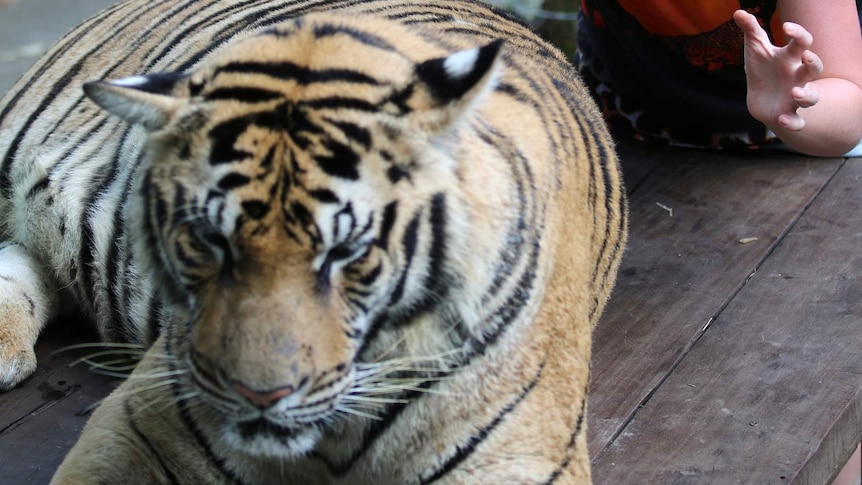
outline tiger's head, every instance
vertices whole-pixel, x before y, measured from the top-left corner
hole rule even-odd
[[[104,109],[147,132],[129,216],[136,226],[135,257],[146,272],[162,283],[168,313],[176,316],[164,331],[178,366],[189,371],[189,388],[223,417],[226,441],[260,454],[292,457],[310,451],[324,429],[345,417],[373,415],[377,407],[398,394],[386,377],[417,375],[416,385],[447,366],[410,358],[445,354],[470,337],[451,330],[453,319],[469,319],[469,295],[456,295],[470,272],[470,215],[459,211],[459,168],[459,132],[494,85],[502,42],[446,53],[399,26],[377,20],[313,14],[226,46],[191,73],[154,74],[86,84],[85,93]]]

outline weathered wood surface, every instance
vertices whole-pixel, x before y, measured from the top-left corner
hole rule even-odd
[[[840,470],[860,439],[862,416],[858,402],[862,380],[861,288],[856,283],[862,228],[860,182],[862,167],[855,161],[814,159],[784,154],[733,156],[680,150],[650,149],[652,158],[663,152],[665,159],[640,180],[632,194],[632,235],[616,292],[596,333],[589,415],[591,452],[594,458],[594,479],[597,484],[657,483],[826,483]],[[643,148],[622,151],[627,168],[638,163]],[[741,245],[740,239],[758,237],[756,241]],[[656,203],[673,208],[673,217]]]
[[[96,403],[111,391],[116,380],[90,371],[87,365],[82,363],[70,366],[84,356],[94,353],[99,349],[60,350],[71,345],[94,342],[97,338],[83,322],[63,321],[52,325],[41,339],[36,348],[39,365],[35,374],[12,391],[0,394],[0,484],[9,485],[30,483],[35,484],[47,483],[68,450],[73,445]]]

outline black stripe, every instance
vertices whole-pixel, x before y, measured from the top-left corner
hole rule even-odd
[[[140,72],[149,72],[156,65],[161,64],[169,53],[176,52],[175,47],[192,34],[203,30],[214,19],[221,19],[229,16],[223,9],[190,25],[186,24],[196,14],[201,13],[193,9],[190,15],[178,22],[177,26],[187,25],[185,29],[177,32],[172,37],[163,39],[161,43],[164,47],[158,54],[154,54],[160,44],[155,42],[148,51],[141,56],[142,59],[152,59],[147,65],[141,67]],[[167,11],[162,15],[161,20],[166,21],[178,18],[185,11],[199,7],[199,2],[190,0]],[[203,55],[210,53],[213,49],[205,48],[197,53],[198,58]],[[227,10],[236,9],[250,2],[245,2],[241,4],[236,4]],[[179,72],[187,71],[189,66],[175,70]],[[148,33],[145,31],[138,35],[140,40]]]
[[[109,119],[106,112],[95,112],[90,121],[95,120],[99,122],[93,127],[87,126],[85,122],[81,126],[77,127],[77,131],[83,135],[77,139],[68,141],[66,145],[70,147],[61,155],[57,158],[55,163],[48,168],[48,178],[54,180],[54,173],[62,173],[62,170],[66,165],[78,163],[81,158],[89,157],[85,154],[83,157],[78,154],[82,147],[95,137],[100,137],[104,140],[109,140],[114,137],[114,132],[121,128],[120,123],[112,119],[113,123],[109,124]],[[65,172],[64,176],[59,180],[61,187],[65,186],[68,179],[74,171],[74,167],[72,170]],[[43,136],[42,143],[46,143],[48,139],[49,135]],[[111,130],[107,133],[101,132],[106,126]],[[103,148],[99,147],[95,150],[100,150]]]
[[[582,430],[586,411],[586,395],[587,389],[584,387],[584,397],[582,401],[582,406],[568,444],[567,449],[566,457],[549,477],[546,481],[542,482],[542,485],[551,485],[557,481],[570,464],[573,456],[573,450],[576,445],[576,441]]]
[[[27,199],[31,199],[38,193],[48,188],[50,181],[48,177],[44,177],[34,184],[28,192],[26,196]]]
[[[174,189],[174,193],[173,202],[171,206],[173,210],[170,219],[170,227],[176,227],[182,225],[188,221],[190,207],[189,207],[186,187],[178,181],[174,181],[173,185]]]
[[[350,287],[345,287],[343,290],[345,295],[350,294],[365,298],[369,297],[373,294],[372,292]]]
[[[177,271],[184,275],[188,275],[191,273],[183,270],[191,270],[203,268],[206,265],[193,257],[197,255],[195,252],[189,252],[180,241],[174,241],[172,246],[174,255],[178,266]]]
[[[164,217],[165,209],[160,209],[160,202],[156,191],[150,189],[152,185],[152,173],[148,170],[144,175],[144,180],[140,188],[140,192],[139,196],[142,198],[144,210],[144,223],[143,227],[146,232],[145,236],[147,245],[145,245],[150,251],[151,262],[153,267],[160,268],[162,262],[157,252],[159,245],[159,230],[166,221]],[[160,211],[162,214],[161,220],[159,215]]]
[[[604,203],[606,213],[602,243],[599,249],[595,266],[593,270],[594,290],[603,289],[607,283],[609,272],[621,249],[620,238],[615,236],[609,255],[608,254],[611,232],[615,229],[621,232],[621,228],[613,226],[615,217],[620,211],[625,211],[622,200],[623,208],[614,205],[615,200],[625,199],[624,191],[618,184],[614,184],[610,171],[609,163],[615,163],[615,158],[609,152],[608,147],[603,144],[604,138],[597,134],[594,139],[599,146],[600,158],[593,162],[600,164],[604,185]],[[600,306],[598,290],[593,300],[589,315],[591,322],[596,317]],[[605,268],[600,267],[603,261],[606,261]]]
[[[357,308],[362,314],[366,314],[369,312],[369,308],[361,301],[353,298],[348,298],[345,299],[352,305]],[[349,288],[348,291],[350,290]]]
[[[385,206],[383,213],[379,235],[375,243],[379,247],[384,250],[388,250],[389,240],[390,234],[396,219],[398,204],[398,200],[391,202]]]
[[[147,333],[149,337],[148,345],[154,343],[160,335],[162,330],[161,319],[162,315],[163,303],[155,292],[150,298],[148,305],[147,320]]]
[[[373,285],[379,277],[382,272],[382,264],[378,263],[374,268],[365,274],[360,277],[357,282],[367,287]]]
[[[258,74],[284,80],[291,80],[301,85],[317,83],[345,82],[378,86],[379,82],[374,78],[363,73],[347,69],[332,69],[314,70],[288,61],[270,62],[235,62],[226,64],[216,69],[213,78],[223,73]]]
[[[344,97],[333,97],[335,96],[318,99],[306,100],[300,102],[300,106],[307,106],[316,109],[347,110],[353,110],[372,113],[376,113],[380,111],[379,105],[361,99]]]
[[[109,271],[109,275],[115,275],[115,283],[122,294],[123,309],[119,309],[119,302],[116,303],[115,312],[120,315],[120,325],[134,327],[137,331],[136,337],[133,341],[143,343],[147,345],[151,344],[155,341],[150,328],[141,328],[142,322],[132,321],[132,305],[131,301],[132,295],[140,292],[141,282],[137,277],[133,279],[130,270],[133,266],[132,262],[133,258],[130,239],[127,232],[126,223],[128,222],[126,208],[132,195],[140,168],[145,159],[144,153],[140,151],[132,167],[127,168],[127,177],[122,192],[121,200],[117,205],[114,212],[115,241],[116,251],[122,250],[121,255],[115,252],[113,258],[117,260],[123,259],[123,270],[118,267],[113,273]]]
[[[226,100],[237,101],[247,103],[257,103],[266,102],[282,98],[282,93],[264,89],[251,87],[231,87],[227,88],[219,88],[204,95],[204,100],[209,101]]]
[[[293,202],[290,206],[291,211],[298,222],[301,228],[312,242],[315,248],[322,243],[321,231],[315,219],[310,211],[301,202]]]
[[[404,257],[403,266],[401,270],[401,275],[397,284],[391,295],[388,305],[390,307],[395,306],[402,298],[413,260],[419,240],[419,236],[421,209],[416,212],[406,228],[402,238],[402,246]]]
[[[231,35],[225,35],[226,30],[235,35],[236,29],[241,24],[237,21],[237,26],[229,25],[224,29],[213,34],[212,41],[205,48],[200,50],[185,58],[185,60],[179,59],[179,64],[175,67],[177,71],[185,72],[197,66],[203,59],[203,58],[220,49],[232,39]],[[179,43],[189,35],[199,31],[201,25],[207,27],[218,22],[214,18],[219,19],[223,17],[232,17],[226,14],[222,10],[215,14],[187,27],[185,31],[185,35],[181,34],[174,37],[165,43],[167,47],[163,49],[159,55],[154,61],[150,63],[150,69],[157,62],[161,61],[169,53],[173,51],[173,47]],[[239,7],[239,5],[234,5],[233,8]],[[197,2],[188,2],[192,4]]]
[[[452,22],[455,18],[450,15],[421,11],[417,12],[411,11],[409,12],[401,12],[387,15],[386,18],[398,21],[405,26],[409,26],[417,24],[425,25],[428,24]]]
[[[178,484],[180,483],[176,476],[171,471],[165,462],[159,451],[140,429],[133,415],[129,399],[124,401],[124,410],[129,424],[132,430],[145,447],[156,460],[167,479],[169,484]],[[135,477],[139,479],[143,477]]]
[[[317,39],[339,35],[345,35],[362,44],[388,51],[397,52],[395,47],[385,40],[368,32],[360,31],[354,29],[343,25],[324,24],[315,26],[314,34]]]
[[[485,353],[487,348],[494,346],[508,328],[510,323],[517,319],[532,297],[532,291],[537,276],[538,262],[541,251],[541,241],[538,237],[532,244],[532,250],[525,265],[525,270],[521,275],[505,302],[497,309],[486,309],[488,317],[480,324],[480,328],[484,328],[481,339],[472,341],[472,352],[464,357],[463,366],[477,356]]]
[[[502,158],[507,159],[512,175],[512,179],[515,184],[515,193],[513,198],[518,204],[516,211],[518,216],[506,235],[507,246],[501,250],[496,267],[496,273],[482,300],[487,302],[498,294],[503,289],[503,284],[511,278],[512,268],[515,268],[518,262],[523,255],[527,239],[526,235],[532,226],[528,221],[530,203],[536,192],[533,179],[529,170],[529,163],[521,152],[499,133],[489,126],[483,126],[481,130],[476,131],[479,139],[486,143],[488,148],[497,150]],[[526,191],[529,184],[530,194]]]
[[[97,233],[93,219],[98,212],[96,208],[110,189],[116,179],[122,161],[120,157],[121,150],[118,150],[110,165],[100,167],[94,175],[95,184],[86,191],[89,195],[82,205],[81,238],[79,253],[79,276],[81,283],[81,291],[94,306],[94,310],[98,313],[100,299],[95,298],[95,292],[94,281],[99,281],[102,277],[106,280],[97,286],[104,286],[108,294],[109,311],[112,315],[119,303],[113,279],[115,267],[101,276],[96,260]],[[119,228],[115,225],[107,236],[102,236],[105,240],[110,241],[108,252],[116,259],[116,230]],[[101,327],[104,339],[115,340],[119,337],[115,333],[115,329]],[[128,141],[132,130],[127,127],[120,139],[118,146],[123,147]],[[122,326],[118,326],[120,331],[124,330]]]
[[[252,121],[247,117],[241,118],[233,119],[220,123],[211,129],[208,136],[212,142],[209,163],[213,165],[235,162],[253,157],[253,153],[234,148],[238,139],[248,128]]]
[[[354,141],[362,145],[367,151],[371,145],[371,135],[368,129],[359,126],[354,123],[343,121],[339,121],[328,118],[324,118],[325,121],[340,129],[349,140]]]
[[[234,36],[242,32],[255,32],[276,23],[273,16],[283,19],[292,19],[303,13],[313,9],[316,4],[334,3],[333,0],[325,0],[321,2],[315,2],[307,0],[284,0],[272,6],[272,0],[261,2],[265,7],[260,11],[244,8],[229,16],[231,22],[224,28],[212,37],[213,45],[218,46],[231,41]],[[243,15],[247,11],[251,13]]]
[[[448,221],[447,217],[446,198],[444,193],[437,193],[432,198],[429,218],[431,237],[431,243],[428,254],[429,262],[429,271],[425,281],[426,293],[433,301],[429,301],[428,304],[444,299],[451,285],[449,279],[444,271],[447,240],[446,230]]]
[[[9,147],[0,168],[0,192],[4,196],[9,197],[11,189],[10,173],[13,161],[25,136],[29,133],[30,128],[35,122],[37,118],[47,111],[47,108],[61,92],[81,70],[82,66],[80,61],[70,68],[67,72],[58,82],[54,83],[48,93],[44,94],[41,101],[37,107],[32,111],[22,127],[18,132]]]
[[[326,189],[313,189],[308,191],[308,195],[319,202],[324,203],[337,204],[341,201],[336,194],[330,190]]]
[[[150,179],[149,174],[148,173],[146,189],[148,189],[147,194],[151,204],[150,218],[154,235],[158,235],[162,229],[167,227],[168,223],[168,203],[162,196],[160,191],[155,190]]]
[[[273,165],[275,153],[276,146],[274,143],[269,149],[264,157],[259,164],[260,167],[265,170],[265,173],[258,178],[261,179],[265,176],[269,174]],[[274,192],[271,194],[274,195]]]
[[[373,228],[374,222],[374,218],[373,213],[370,214],[366,223],[355,235],[354,232],[358,226],[355,225],[356,221],[354,220],[351,226],[350,233],[351,237],[357,239],[362,238],[371,232]],[[351,208],[351,214],[352,212],[352,206]]]
[[[332,234],[337,238],[339,234],[342,234],[342,221],[346,219],[347,229],[346,236],[344,236],[344,240],[349,240],[356,241],[362,234],[356,235],[355,234],[357,226],[356,216],[351,202],[347,202],[343,208],[333,215],[332,220]],[[349,255],[352,255],[354,248],[350,247]]]
[[[131,190],[131,176],[122,187],[120,201],[114,211],[107,253],[105,257],[105,286],[108,293],[108,303],[112,317],[120,331],[120,337],[126,342],[140,342],[138,336],[132,334],[133,327],[130,322],[128,308],[125,312],[121,306],[121,292],[130,290],[120,283],[123,281],[119,264],[127,259],[122,255],[127,254],[125,234],[126,230],[122,207],[123,201],[128,200]],[[139,155],[136,166],[144,157]],[[106,192],[110,189],[106,187]]]
[[[348,146],[331,140],[324,143],[324,147],[329,153],[326,155],[318,155],[313,158],[320,168],[327,174],[331,176],[348,180],[359,180],[359,175],[358,168],[360,161],[359,155]]]
[[[242,186],[244,186],[251,182],[251,180],[248,176],[235,172],[231,172],[220,179],[217,185],[221,190],[226,192]]]
[[[544,367],[542,363],[533,379],[522,390],[514,400],[499,411],[495,418],[489,423],[480,429],[477,434],[472,434],[467,441],[456,447],[455,454],[448,459],[438,470],[429,476],[424,478],[420,478],[420,483],[424,485],[434,482],[442,478],[471,456],[476,450],[512,412],[514,412],[523,401],[531,392],[536,386],[541,379]]]
[[[381,414],[378,419],[371,423],[370,427],[363,437],[363,443],[346,460],[337,464],[317,452],[313,452],[312,456],[322,461],[331,475],[335,477],[341,477],[349,473],[355,463],[359,460],[375,441],[381,437],[397,420],[401,413],[406,409],[409,404],[422,397],[427,390],[432,387],[434,381],[426,381],[414,386],[414,389],[399,396],[398,399],[404,401],[390,406],[385,414]]]
[[[365,7],[369,0],[323,0],[319,1],[305,0],[293,0],[283,2],[289,10],[281,11],[285,9],[274,8],[268,9],[266,17],[256,16],[254,23],[248,24],[248,30],[254,30],[273,26],[288,20],[293,20],[302,15],[314,11],[323,9],[333,11],[347,8],[353,6],[359,5]],[[215,39],[219,45],[222,41],[222,37],[216,35]],[[266,34],[272,35],[274,31],[269,29]],[[244,22],[240,19],[239,23]]]
[[[154,238],[152,242],[151,250],[156,251],[164,249],[163,242],[162,231],[168,228],[168,205],[161,193],[152,187],[147,187],[151,189],[147,193],[147,205],[150,209],[149,213],[148,224],[147,226]],[[164,259],[159,258],[153,261],[158,264],[155,266],[160,266],[166,263]]]

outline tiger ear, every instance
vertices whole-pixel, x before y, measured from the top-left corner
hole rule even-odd
[[[185,103],[185,99],[175,95],[177,88],[188,76],[180,73],[168,73],[131,77],[108,81],[96,81],[85,83],[83,87],[85,94],[102,108],[130,123],[143,125],[147,130],[153,131],[163,128],[176,110]]]
[[[442,128],[447,127],[467,113],[473,104],[495,86],[498,61],[504,40],[497,40],[483,47],[459,51],[445,57],[428,60],[416,66],[416,72],[421,84],[427,91],[431,99],[430,111],[434,111],[437,124]]]

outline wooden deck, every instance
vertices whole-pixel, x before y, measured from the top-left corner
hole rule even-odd
[[[862,412],[859,401],[862,378],[862,284],[858,278],[862,264],[862,160],[816,159],[788,154],[760,153],[742,156],[626,145],[621,147],[631,199],[631,238],[613,299],[596,332],[589,414],[590,443],[596,484],[749,483],[753,484],[828,483],[850,456],[862,433]]]
[[[627,143],[620,145],[631,202],[631,238],[612,301],[596,331],[589,412],[590,450],[594,460],[594,479],[596,484],[826,484],[849,458],[862,433],[862,279],[862,160],[817,159],[781,153],[729,154],[660,148]],[[38,347],[41,368],[19,388],[0,396],[0,484],[45,483],[86,422],[90,407],[111,389],[113,380],[88,372],[85,365],[67,366],[82,355],[81,351],[51,352],[70,343],[92,341],[94,337],[79,330],[81,324],[63,322],[52,327]]]

